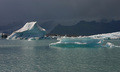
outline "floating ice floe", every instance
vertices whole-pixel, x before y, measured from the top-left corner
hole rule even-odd
[[[107,42],[105,46],[105,47],[109,47],[110,48],[115,47],[115,45],[109,42]]]
[[[120,39],[120,32],[114,32],[112,33],[101,34],[88,36],[80,37],[82,36],[76,37],[66,37],[58,38],[59,42],[55,43],[51,43],[50,46],[59,47],[60,47],[64,48],[62,47],[66,48],[70,48],[83,47],[110,47],[108,48],[116,47],[120,47],[120,46],[117,46],[113,44],[108,42],[108,44],[107,42],[105,46],[103,45],[102,45],[104,41],[104,40],[109,39]]]
[[[51,45],[49,46],[56,47],[69,48],[83,47],[98,47],[99,46],[100,47],[103,42],[103,40],[101,39],[95,39],[88,37],[61,37],[63,38],[58,38],[59,42],[49,44]]]
[[[87,36],[89,37],[102,39],[120,39],[120,32],[115,32],[111,33],[108,33],[95,35]]]
[[[120,46],[114,45],[113,43],[107,42],[107,43],[103,41],[105,41],[104,38],[98,38],[87,36],[84,37],[62,37],[57,39],[58,41],[59,39],[59,41],[55,43],[52,43],[48,46],[54,47],[67,48],[101,48],[99,47],[105,48],[103,47],[108,48],[113,48],[120,47]]]
[[[120,47],[120,46],[114,45],[113,43],[107,42],[105,46],[103,47],[111,48],[116,47]]]
[[[11,35],[6,38],[9,39],[13,39],[11,40],[16,39],[36,39],[43,38],[46,34],[46,30],[42,28],[37,24],[35,23],[37,22],[27,22],[22,28],[18,30],[13,32]]]

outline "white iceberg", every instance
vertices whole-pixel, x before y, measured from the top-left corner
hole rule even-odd
[[[42,38],[46,35],[46,30],[42,28],[37,24],[35,23],[37,22],[27,22],[22,28],[14,32],[9,36],[8,35],[7,39],[26,39],[33,38],[37,37]]]
[[[89,36],[89,37],[102,39],[119,39],[120,37],[120,32],[114,32],[112,33],[101,34],[95,35]]]

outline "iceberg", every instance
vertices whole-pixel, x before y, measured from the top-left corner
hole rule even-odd
[[[105,40],[114,39],[120,39],[120,32],[115,32],[111,33],[99,34],[95,35],[87,36],[71,37],[64,37],[58,38],[59,41],[55,43],[51,43],[50,46],[54,47],[69,48],[76,48],[81,47],[79,48],[83,47],[81,48],[85,47],[83,48],[93,47],[91,48],[96,47],[110,47],[108,48],[116,47],[120,47],[120,46],[117,46],[109,42],[106,43],[106,45],[102,45],[105,43]]]
[[[57,39],[58,41],[59,39],[59,41],[55,43],[51,43],[50,46],[54,47],[67,48],[78,48],[78,47],[82,48],[80,47],[84,48],[93,47],[91,48],[96,47],[107,47],[111,48],[116,47],[120,47],[120,46],[117,46],[109,42],[106,43],[106,45],[104,45],[106,39],[107,40],[111,39],[109,40],[114,39],[120,39],[120,32],[114,32],[112,33],[99,34],[95,35],[87,36],[71,37],[62,37]]]
[[[22,28],[18,30],[13,32],[10,36],[7,37],[7,39],[26,39],[40,37],[38,38],[43,38],[46,34],[46,30],[38,25],[38,24],[35,23],[37,22],[27,22]]]
[[[114,32],[112,33],[101,34],[95,35],[89,36],[89,37],[101,39],[119,39],[120,37],[120,32]]]
[[[103,47],[112,48],[119,48],[120,46],[114,45],[113,43],[107,42],[105,46]]]
[[[89,46],[89,48],[93,47],[91,48],[96,47],[100,47],[102,44],[104,40],[100,39],[96,39],[88,37],[61,37],[63,38],[58,38],[59,42],[53,43],[50,44],[50,46],[54,47],[67,48],[88,48]]]

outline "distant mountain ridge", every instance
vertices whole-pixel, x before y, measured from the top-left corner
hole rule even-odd
[[[93,21],[89,22],[85,21],[81,21],[75,25],[71,26],[66,26],[60,25],[60,24],[55,27],[50,33],[51,34],[67,35],[83,35],[81,36],[87,35],[85,36],[97,34],[108,33],[120,31],[120,20],[114,21],[116,20],[113,20],[109,22],[99,22]]]
[[[51,29],[55,29],[53,28],[56,27],[57,24],[53,21],[47,21],[45,22],[40,24],[40,26],[46,29],[47,33],[51,33],[49,32],[53,30]]]
[[[22,22],[12,22],[8,24],[1,26],[0,27],[0,32],[3,33],[8,33],[9,34],[16,30],[20,28],[24,25],[24,22],[20,21]]]

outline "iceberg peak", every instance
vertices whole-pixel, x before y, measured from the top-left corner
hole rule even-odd
[[[35,24],[38,22],[27,22],[22,28],[16,31],[14,31],[10,36],[9,35],[7,39],[26,39],[34,37],[40,37],[40,38],[45,36],[46,32],[46,30],[38,25],[39,24]]]
[[[38,22],[27,22],[22,28],[14,32],[22,32],[27,30],[31,30],[36,24]],[[38,26],[40,30],[44,31],[46,30],[37,25]]]

